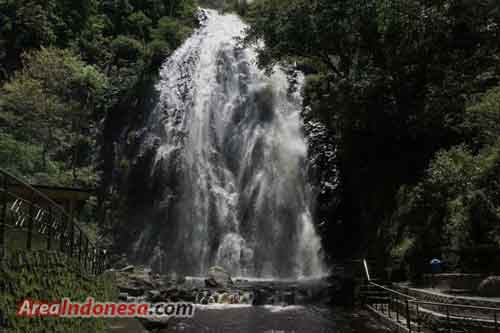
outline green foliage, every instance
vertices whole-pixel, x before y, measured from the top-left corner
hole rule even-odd
[[[500,132],[500,88],[495,88],[485,94],[479,103],[475,104],[468,108],[465,116],[465,120],[463,124],[464,131],[468,136],[472,138],[473,147],[481,147],[489,144],[493,144],[498,140],[498,136]]]
[[[235,12],[242,16],[246,15],[248,10],[249,4],[252,0],[199,0],[198,2],[202,8],[211,8],[220,10],[224,12]]]
[[[53,0],[26,0],[20,1],[0,0],[0,152],[4,157],[0,165],[35,182],[54,184],[95,186],[96,176],[93,161],[97,148],[98,123],[123,104],[129,104],[134,93],[140,100],[142,92],[137,90],[144,85],[146,80],[151,80],[162,62],[191,32],[195,24],[194,18],[195,4],[192,0],[147,1],[135,0],[89,0],[79,1]]]
[[[0,134],[0,159],[2,162],[2,168],[3,168],[15,174],[34,174],[37,170],[41,170],[42,168],[40,157],[42,153],[41,148],[39,145],[28,144],[24,142],[15,140],[10,134]],[[47,168],[52,169],[51,165]]]
[[[132,38],[125,36],[120,35],[111,42],[111,48],[116,57],[129,61],[136,61],[141,58],[143,52],[144,46],[138,41]]]
[[[162,40],[155,40],[148,44],[148,55],[150,59],[151,63],[153,67],[159,67],[166,57],[171,53],[171,49],[169,45],[166,41]]]
[[[80,34],[85,27],[88,20],[95,11],[95,0],[69,1],[45,0],[23,0],[19,1],[3,0],[0,3],[0,44],[4,51],[0,56],[0,62],[5,75],[20,65],[19,57],[23,52],[44,46],[48,46],[56,44],[60,47],[66,47]]]
[[[183,26],[179,20],[174,19],[170,17],[162,17],[158,22],[158,24],[156,28],[152,30],[151,35],[154,40],[163,41],[167,41],[173,49],[177,48],[185,38],[190,35],[192,31],[190,28]]]
[[[3,124],[1,130],[4,149],[9,150],[13,142],[18,141],[20,149],[11,153],[22,154],[23,150],[31,154],[2,160],[2,166],[20,172],[27,176],[39,173],[50,175],[63,174],[64,168],[73,172],[73,182],[82,182],[89,185],[90,179],[79,179],[78,169],[88,167],[88,157],[82,156],[92,149],[93,140],[88,138],[88,134],[94,126],[94,122],[97,117],[96,103],[101,100],[107,85],[107,79],[93,66],[87,65],[69,51],[52,48],[43,48],[39,51],[24,54],[24,68],[13,75],[12,79],[4,85],[1,99]],[[66,183],[69,179],[61,176],[61,181],[56,181],[57,177],[42,177],[53,183]],[[35,160],[35,153],[39,154],[39,164]],[[20,163],[17,167],[15,161]]]
[[[493,146],[484,148],[481,152],[475,155],[469,150],[463,146],[454,147],[446,151],[440,151],[430,165],[423,180],[410,190],[401,190],[401,205],[395,216],[394,222],[419,240],[418,255],[415,260],[424,261],[429,257],[438,255],[444,251],[445,256],[450,250],[461,252],[472,248],[484,246],[500,246],[498,234],[500,230],[500,181],[500,141]],[[467,269],[466,264],[461,267]]]
[[[141,11],[137,12],[135,12],[131,14],[128,18],[128,19],[130,26],[130,30],[134,35],[141,36],[144,40],[145,38],[146,40],[149,35],[149,31],[151,28],[153,21]]]

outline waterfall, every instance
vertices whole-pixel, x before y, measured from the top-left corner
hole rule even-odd
[[[156,216],[136,238],[134,246],[136,256],[165,272],[193,275],[204,275],[210,266],[218,265],[238,276],[292,278],[318,275],[322,273],[320,240],[314,228],[310,210],[312,198],[310,185],[306,182],[307,147],[302,131],[302,120],[300,116],[302,75],[296,72],[293,81],[284,69],[277,66],[269,77],[256,66],[256,54],[254,50],[242,47],[236,38],[244,35],[245,25],[237,15],[222,15],[212,10],[200,10],[201,26],[162,66],[158,85],[159,101],[149,119],[144,147],[155,146],[156,154],[150,177],[153,183],[161,184],[161,193],[153,199]]]

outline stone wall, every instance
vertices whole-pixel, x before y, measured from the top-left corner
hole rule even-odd
[[[101,319],[77,319],[52,317],[32,318],[16,317],[17,303],[24,299],[28,298],[36,300],[57,301],[66,296],[73,301],[84,302],[88,296],[92,296],[98,301],[111,301],[117,299],[117,292],[114,286],[114,276],[109,272],[96,277],[88,274],[79,264],[76,260],[67,258],[64,254],[53,251],[28,251],[20,249],[10,249],[0,248],[0,332],[66,332],[72,333],[87,332],[104,332],[106,327],[105,321]]]

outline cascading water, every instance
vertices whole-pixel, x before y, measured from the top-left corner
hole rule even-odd
[[[244,34],[245,24],[236,15],[221,15],[211,10],[201,10],[201,27],[163,64],[159,85],[159,102],[149,120],[146,146],[156,141],[156,155],[151,180],[162,184],[162,194],[154,200],[158,218],[147,223],[162,227],[146,228],[137,238],[135,245],[136,256],[163,271],[192,275],[204,275],[210,266],[220,265],[235,275],[243,276],[292,278],[319,275],[323,272],[320,257],[320,242],[313,225],[310,211],[311,191],[305,177],[307,147],[302,133],[300,83],[300,74],[295,88],[283,70],[277,67],[271,76],[266,76],[256,65],[256,55],[253,50],[240,47],[236,39]]]

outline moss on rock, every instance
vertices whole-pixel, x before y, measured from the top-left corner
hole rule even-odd
[[[85,269],[76,260],[68,258],[62,253],[50,251],[27,251],[19,249],[0,249],[0,327],[7,332],[76,332],[104,332],[106,328],[106,322],[102,319],[45,317],[41,318],[16,317],[17,304],[22,300],[28,298],[36,300],[57,301],[65,297],[73,301],[84,302],[88,296],[92,296],[97,301],[111,301],[116,300],[118,295],[114,281],[114,275],[110,273],[105,273],[99,276],[89,275]]]

